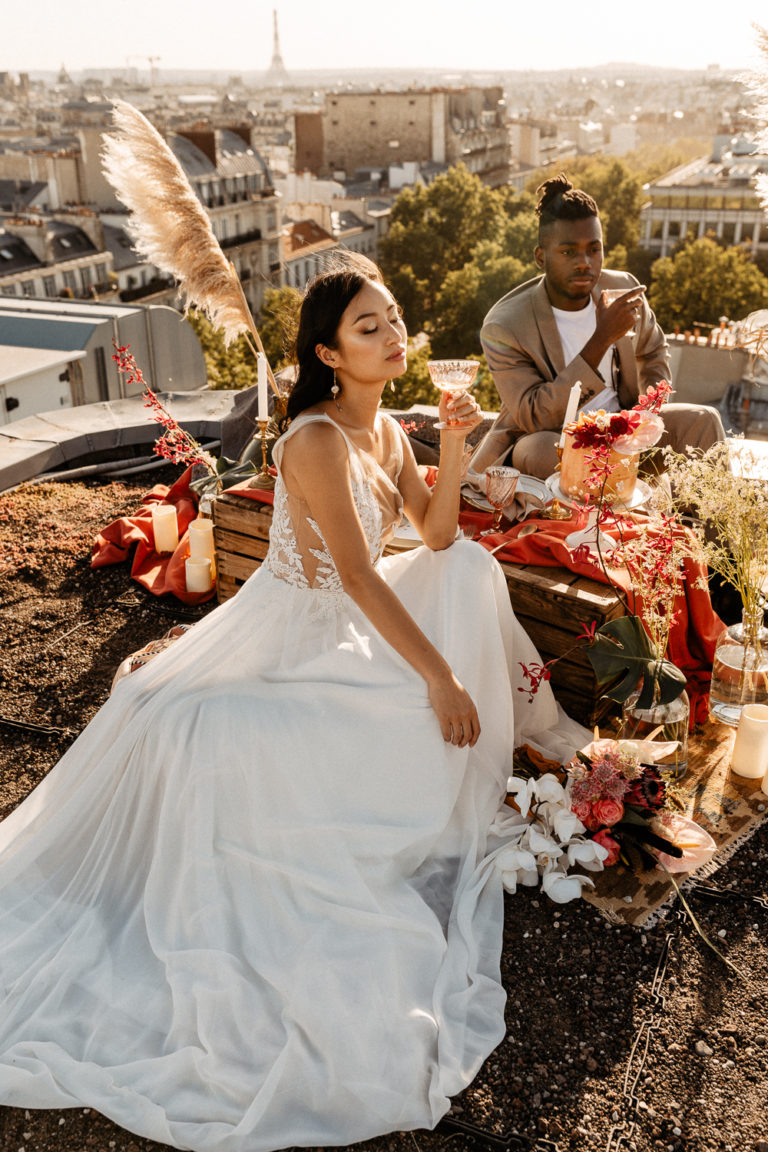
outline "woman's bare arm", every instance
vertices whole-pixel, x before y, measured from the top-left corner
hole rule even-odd
[[[462,420],[462,428],[456,431],[445,429],[441,431],[440,456],[437,479],[434,487],[431,491],[420,474],[411,449],[406,438],[404,463],[399,483],[406,513],[426,545],[435,551],[449,547],[456,537],[465,442],[467,434],[483,420],[476,403],[467,394],[461,394],[453,403],[443,394],[440,407],[441,421],[449,417]]]

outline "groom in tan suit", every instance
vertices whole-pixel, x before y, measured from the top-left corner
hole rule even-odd
[[[497,302],[486,316],[480,339],[502,403],[499,416],[476,450],[470,465],[478,473],[493,463],[510,463],[522,472],[544,479],[554,472],[558,461],[556,447],[573,384],[581,382],[579,409],[615,411],[632,407],[648,387],[671,377],[666,339],[645,298],[645,288],[626,272],[603,270],[602,230],[596,202],[561,176],[546,182],[539,190],[539,241],[533,256],[543,275],[516,288]],[[661,442],[683,452],[689,447],[706,448],[726,435],[716,409],[692,404],[666,404],[662,412],[666,430]],[[611,302],[601,294],[607,289],[621,289],[623,294]]]

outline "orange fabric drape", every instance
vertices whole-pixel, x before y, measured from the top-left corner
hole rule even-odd
[[[131,577],[156,596],[171,593],[184,603],[194,605],[207,601],[215,594],[215,587],[206,593],[190,593],[186,590],[185,561],[189,554],[187,526],[197,517],[198,497],[189,487],[192,470],[190,466],[172,486],[156,485],[142,499],[142,508],[133,515],[121,517],[96,536],[90,564],[93,568],[126,561],[135,547],[131,567]],[[180,543],[172,554],[159,554],[155,552],[152,525],[152,505],[157,503],[173,504],[176,508]]]

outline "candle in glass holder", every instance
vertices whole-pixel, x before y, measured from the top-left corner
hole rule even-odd
[[[185,562],[185,580],[187,593],[204,593],[210,591],[213,583],[212,574],[212,567],[210,559],[203,557],[190,557]]]
[[[171,504],[155,504],[152,508],[152,522],[155,553],[167,553],[172,552],[176,549],[179,540],[176,510],[175,506]]]
[[[731,757],[731,768],[736,774],[746,778],[762,779],[768,771],[768,706],[760,704],[747,704],[742,708]]]

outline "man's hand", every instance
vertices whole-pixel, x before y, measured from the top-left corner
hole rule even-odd
[[[609,346],[632,330],[642,309],[642,297],[647,289],[643,284],[624,291],[614,290],[603,290],[596,305],[596,335]]]

